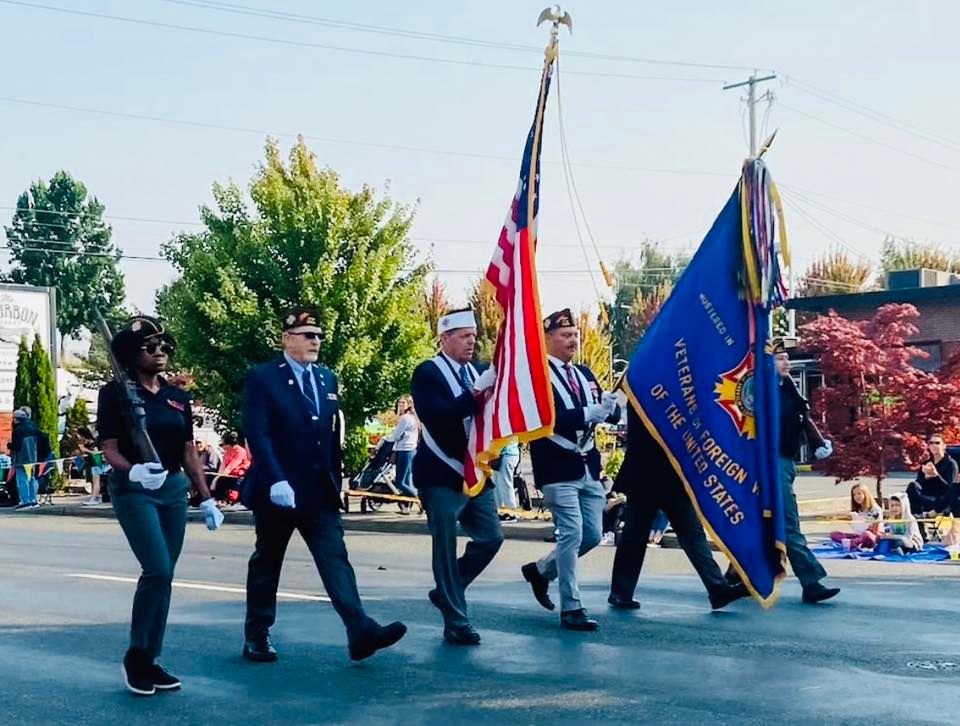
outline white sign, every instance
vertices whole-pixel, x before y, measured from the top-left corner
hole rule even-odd
[[[56,359],[55,304],[55,288],[8,284],[0,284],[0,412],[12,412],[16,373],[18,348],[21,338],[26,337],[28,346],[32,344],[34,337],[39,336],[40,341],[55,365]]]

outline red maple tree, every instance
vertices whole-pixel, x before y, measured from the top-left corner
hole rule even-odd
[[[814,395],[814,413],[822,425],[824,435],[834,443],[835,454],[823,463],[823,471],[837,477],[837,482],[870,475],[877,480],[877,496],[882,498],[882,480],[893,466],[917,467],[926,455],[925,439],[932,432],[960,429],[960,379],[948,368],[937,374],[922,371],[914,365],[915,359],[928,357],[926,353],[906,342],[919,331],[913,321],[920,316],[915,306],[906,304],[888,304],[879,308],[871,320],[851,321],[832,311],[803,326],[804,348],[819,356],[824,384]]]

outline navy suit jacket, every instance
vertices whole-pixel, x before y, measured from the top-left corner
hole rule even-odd
[[[281,357],[253,368],[246,378],[243,399],[243,427],[252,455],[252,464],[245,478],[241,499],[244,505],[253,510],[274,506],[269,499],[269,490],[274,483],[286,480],[295,491],[295,511],[307,513],[338,508],[342,477],[342,454],[340,442],[339,398],[338,381],[333,372],[321,365],[313,364],[314,382],[321,410],[315,416],[285,359]]]
[[[467,437],[462,420],[478,411],[473,394],[465,391],[455,396],[437,365],[431,359],[422,363],[414,370],[411,383],[411,393],[418,416],[422,424],[446,455],[457,462],[463,463],[467,447]],[[413,463],[413,479],[415,488],[441,486],[461,491],[464,485],[464,478],[433,453],[422,440]]]
[[[599,479],[601,471],[601,458],[596,446],[584,455],[562,447],[546,438],[541,438],[530,442],[530,449],[533,472],[536,485],[540,487],[554,483],[578,480],[587,472],[595,479]],[[575,443],[577,442],[576,432],[585,430],[585,407],[566,409],[559,393],[553,384],[554,405],[556,412],[554,434]],[[595,376],[589,368],[583,365],[575,365],[584,376],[589,384],[589,390],[584,392],[587,398],[587,403],[599,403],[601,392]],[[611,423],[618,423],[622,412],[618,406],[606,422]]]

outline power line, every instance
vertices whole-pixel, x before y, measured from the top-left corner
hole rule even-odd
[[[865,135],[790,106],[782,102],[778,105],[782,108],[865,141],[878,146],[889,149],[901,154],[953,172],[960,172],[958,168],[942,163],[919,154],[914,153],[893,144]]]
[[[60,104],[13,97],[0,96],[0,102],[4,102],[122,118],[132,120],[161,123],[222,131],[227,131],[276,137],[302,137],[307,140],[397,151],[406,151],[456,157],[502,161],[517,163],[521,160],[513,156],[474,153],[422,147],[345,139],[290,132],[281,132],[249,127],[236,126],[192,120]],[[577,167],[605,170],[688,176],[714,176],[731,177],[727,172],[688,170],[589,163],[578,163]],[[544,159],[543,163],[554,165],[563,162]],[[1,3],[10,1],[0,0]]]
[[[801,207],[796,200],[785,197],[784,202],[820,233],[840,246],[862,259],[866,260],[872,264],[873,260],[870,256],[865,254],[848,243],[840,236],[823,223],[815,218]]]
[[[110,258],[114,259],[163,262],[173,264],[170,260],[161,256],[130,255],[119,251],[113,254],[98,252],[52,249],[41,247],[22,247],[16,248],[7,243],[5,250],[68,255],[82,257]],[[572,269],[538,269],[538,274],[559,275],[589,275],[593,272],[588,269],[570,268]],[[484,270],[480,267],[474,268],[441,268],[430,266],[432,272],[455,274],[474,274],[481,276]],[[404,273],[416,272],[421,267],[400,269]],[[23,240],[38,243],[46,243],[46,240]]]
[[[912,135],[928,142],[944,146],[956,151],[960,149],[960,143],[934,133],[926,131],[914,125],[829,91],[789,76],[785,78],[787,84],[802,92],[887,126]]]
[[[845,204],[904,218],[950,229],[955,229],[957,225],[946,222],[935,220],[908,214],[891,209],[887,207],[881,207],[865,203],[840,198],[827,194],[787,184],[781,182],[777,185],[782,189],[802,192],[807,195],[822,198],[836,203]]]
[[[156,0],[165,3],[257,17],[262,17],[311,25],[386,35],[458,45],[542,54],[542,48],[532,46],[443,34],[351,22],[239,4],[206,0]],[[683,61],[619,55],[584,51],[564,51],[564,55],[602,60],[642,64],[725,70],[754,70],[753,66],[741,66],[691,61]]]
[[[462,66],[480,67],[529,72],[537,70],[533,67],[418,55],[336,45],[207,28],[65,8],[15,0],[0,0],[2,4],[24,7],[71,15],[186,32],[296,47],[317,49],[338,52]],[[646,76],[631,74],[584,71],[570,72],[580,76],[652,81],[703,83],[720,83],[723,79],[658,76]]]
[[[468,239],[441,237],[432,237],[410,236],[409,241],[433,243],[481,245],[492,247],[496,243],[490,239]],[[201,222],[193,222],[103,214],[102,219],[115,219],[148,222],[160,222],[179,225],[206,226]],[[662,242],[702,233],[701,229],[687,233],[666,237],[653,237],[654,244],[661,249],[687,250],[689,245],[667,245]],[[617,244],[598,245],[600,249],[621,250],[638,250],[647,240],[636,241]],[[582,246],[578,242],[568,241],[557,241],[547,240],[544,244],[545,248],[574,248],[578,249]],[[88,213],[54,210],[31,210],[53,215],[59,215],[71,217],[84,215]],[[53,228],[64,228],[63,223],[30,221],[29,225]],[[17,207],[0,205],[0,209],[17,210]]]

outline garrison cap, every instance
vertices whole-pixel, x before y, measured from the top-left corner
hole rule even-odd
[[[321,328],[319,310],[313,306],[305,306],[304,305],[291,307],[285,311],[282,320],[282,328],[284,332],[301,327],[312,327]]]
[[[568,307],[553,313],[543,320],[544,332],[550,332],[561,328],[576,327],[574,317]]]

